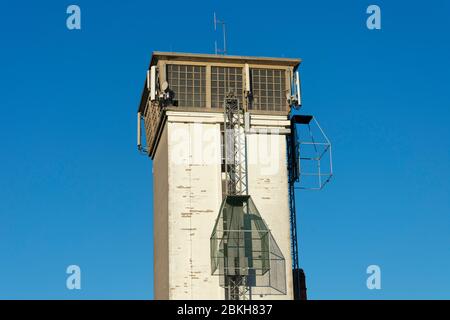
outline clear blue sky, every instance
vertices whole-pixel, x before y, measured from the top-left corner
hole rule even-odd
[[[67,1],[10,1],[0,10],[0,144],[0,298],[50,298],[67,299],[152,298],[152,190],[151,161],[138,153],[135,147],[135,114],[152,50],[210,53],[214,51],[213,10],[227,22],[229,54],[303,58],[302,73],[304,112],[315,114],[334,144],[335,180],[322,192],[301,192],[297,196],[301,263],[306,271],[309,297],[315,299],[450,298],[450,133],[450,84],[450,1],[324,1],[280,0],[270,3],[255,1],[173,1],[166,5],[156,1],[74,1],[82,10],[82,30],[70,32],[65,26]],[[75,263],[82,268],[82,291],[68,291],[65,286],[65,268]],[[377,3],[382,9],[382,30],[370,32],[365,25],[367,7]],[[369,291],[366,287],[366,266],[378,264],[382,271],[382,291]]]

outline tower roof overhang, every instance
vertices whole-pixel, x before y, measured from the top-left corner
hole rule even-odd
[[[291,58],[277,58],[267,57],[245,56],[220,55],[216,54],[205,54],[187,53],[165,52],[157,51],[153,52],[150,65],[155,65],[159,59],[174,61],[184,61],[207,62],[214,63],[212,62],[229,63],[239,63],[246,64],[244,63],[259,64],[269,65],[286,66],[297,67],[301,63],[301,59]]]
[[[268,57],[246,56],[221,55],[215,54],[182,53],[174,52],[169,52],[153,51],[149,67],[157,64],[159,60],[172,61],[177,61],[213,63],[247,64],[256,65],[290,67],[295,70],[303,60],[296,58],[278,58]],[[149,93],[147,89],[146,83],[144,83],[144,87],[142,93],[138,111],[143,111],[148,97]]]

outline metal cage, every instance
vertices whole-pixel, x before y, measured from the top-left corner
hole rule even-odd
[[[230,292],[239,291],[242,298],[242,291],[247,291],[249,298],[253,294],[261,295],[274,294],[286,294],[285,259],[266,224],[257,209],[250,196],[246,195],[234,195],[224,197],[210,240],[211,244],[211,264],[212,274],[220,277],[220,285]]]
[[[330,141],[320,126],[318,122],[313,116],[295,115],[291,120],[292,126],[296,126],[294,132],[295,136],[292,141],[293,145],[293,154],[295,157],[295,182],[298,182],[296,189],[320,190],[329,182],[333,175],[332,156],[332,146]]]

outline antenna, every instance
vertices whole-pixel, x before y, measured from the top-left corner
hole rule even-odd
[[[156,66],[151,66],[150,71],[150,75],[147,76],[150,77],[150,100],[152,101],[156,100]]]
[[[301,96],[301,85],[299,71],[296,71],[295,83],[296,87],[297,102],[298,106],[300,106],[302,105]]]
[[[221,53],[224,55],[228,54],[227,53],[226,44],[226,26],[225,21],[217,19],[216,13],[214,11],[214,31],[217,31],[217,24],[221,24],[223,33],[223,49],[219,49],[217,45],[217,39],[215,42],[215,54],[217,54]]]
[[[137,144],[138,150],[141,150],[141,118],[141,112],[138,112],[137,115]]]
[[[247,94],[250,94],[251,90],[251,80],[250,69],[249,64],[246,63],[244,68],[245,72],[245,90]]]

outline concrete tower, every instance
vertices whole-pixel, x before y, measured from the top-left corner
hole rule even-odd
[[[293,75],[301,60],[296,59],[273,58],[154,52],[152,56],[138,112],[138,142],[140,149],[147,153],[153,161],[154,205],[153,209],[154,229],[154,294],[156,299],[228,299],[226,286],[227,278],[213,273],[214,266],[223,265],[213,262],[215,256],[223,253],[220,248],[212,248],[212,234],[226,195],[226,155],[227,141],[224,120],[224,103],[228,93],[233,93],[240,107],[242,118],[242,129],[238,129],[245,139],[245,177],[246,191],[263,222],[254,224],[259,228],[270,231],[270,240],[261,239],[268,233],[258,231],[261,236],[257,244],[253,240],[254,261],[250,264],[261,266],[252,271],[253,279],[246,273],[247,285],[252,293],[251,299],[293,299],[293,287],[291,263],[291,245],[286,144],[286,135],[290,133],[289,104]],[[262,291],[249,288],[258,282],[257,276],[267,276],[275,290]],[[140,129],[142,121],[145,129],[146,147],[141,146]],[[277,265],[277,274],[267,272],[274,272],[273,256],[279,257],[283,263]],[[249,262],[241,263],[248,267]]]

